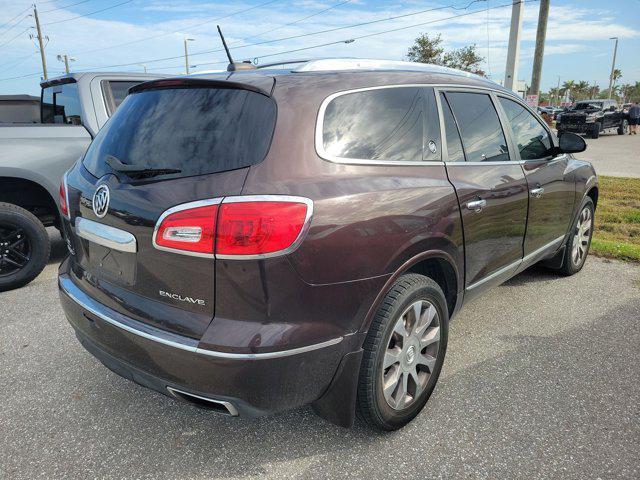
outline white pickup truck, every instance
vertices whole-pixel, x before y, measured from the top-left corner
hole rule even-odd
[[[58,201],[60,182],[63,174],[84,152],[93,138],[126,96],[130,87],[149,80],[158,79],[158,75],[128,73],[78,73],[50,79],[41,83],[40,124],[0,123],[0,291],[16,288],[29,282],[39,274],[49,258],[50,246],[45,226],[61,227]]]

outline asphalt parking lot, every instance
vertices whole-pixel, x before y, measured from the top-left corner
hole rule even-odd
[[[359,425],[348,431],[325,422],[307,408],[258,420],[232,419],[205,412],[137,386],[111,373],[79,346],[58,305],[55,273],[65,247],[59,239],[54,242],[54,259],[37,280],[25,288],[0,294],[0,478],[331,478],[337,477],[380,478],[640,478],[640,384],[637,379],[640,357],[640,266],[590,258],[581,274],[565,279],[535,268],[467,305],[452,324],[446,362],[441,379],[426,409],[410,426],[391,434],[374,433]]]
[[[614,133],[603,134],[597,139],[586,139],[588,146],[586,151],[576,155],[579,158],[591,161],[599,175],[604,175],[630,177],[640,178],[640,135],[636,135],[632,136],[628,135],[621,136]]]

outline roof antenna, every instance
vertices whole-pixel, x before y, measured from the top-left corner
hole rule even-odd
[[[226,42],[223,34],[219,25],[217,25],[217,29],[219,33],[222,43],[229,61],[229,63],[227,67],[227,71],[231,72],[241,70],[251,70],[256,68],[250,61],[246,61],[239,63],[234,62],[229,49]]]

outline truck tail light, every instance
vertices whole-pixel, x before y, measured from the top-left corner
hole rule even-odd
[[[174,212],[168,211],[162,217],[154,233],[154,243],[156,247],[177,251],[190,252],[208,255],[214,254],[216,216],[218,212],[218,204],[181,209]]]
[[[181,205],[168,210],[159,219],[154,232],[154,246],[159,249],[188,254],[229,259],[259,258],[284,254],[297,242],[310,219],[312,211],[312,202],[306,198],[275,196],[262,196],[230,197],[222,201],[218,199]]]
[[[66,179],[66,175],[62,180],[60,184],[59,191],[59,204],[62,215],[68,218],[69,216],[69,209],[67,192]]]

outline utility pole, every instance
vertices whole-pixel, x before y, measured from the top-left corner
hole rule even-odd
[[[39,48],[41,57],[43,72],[43,76],[44,80],[48,79],[46,60],[43,39],[36,6],[34,5],[34,17],[36,25],[37,33],[37,37],[39,44]]]
[[[515,91],[517,88],[517,77],[519,62],[520,36],[522,25],[522,19],[524,0],[513,0],[512,11],[506,69],[504,86],[507,88]]]
[[[534,95],[539,95],[540,91],[541,75],[543,60],[549,11],[550,0],[540,0],[539,17],[537,30],[533,69],[531,84],[531,93]]]
[[[187,42],[190,41],[194,41],[194,39],[185,37],[184,40],[184,45],[185,65],[185,70],[186,74],[189,74],[189,68],[188,51]]]
[[[556,91],[557,95],[557,101],[556,106],[560,106],[558,105],[562,102],[560,102],[560,76],[558,76],[557,89]]]
[[[68,54],[59,54],[58,56],[57,54],[57,59],[64,62],[65,66],[65,70],[66,74],[70,73],[69,61],[73,61],[77,60],[73,57],[69,57]]]
[[[612,91],[614,79],[614,72],[615,68],[617,51],[618,43],[618,37],[611,37],[610,40],[615,40],[615,44],[614,49],[612,65],[610,77],[609,89],[608,94],[608,98],[611,99],[612,97]]]

